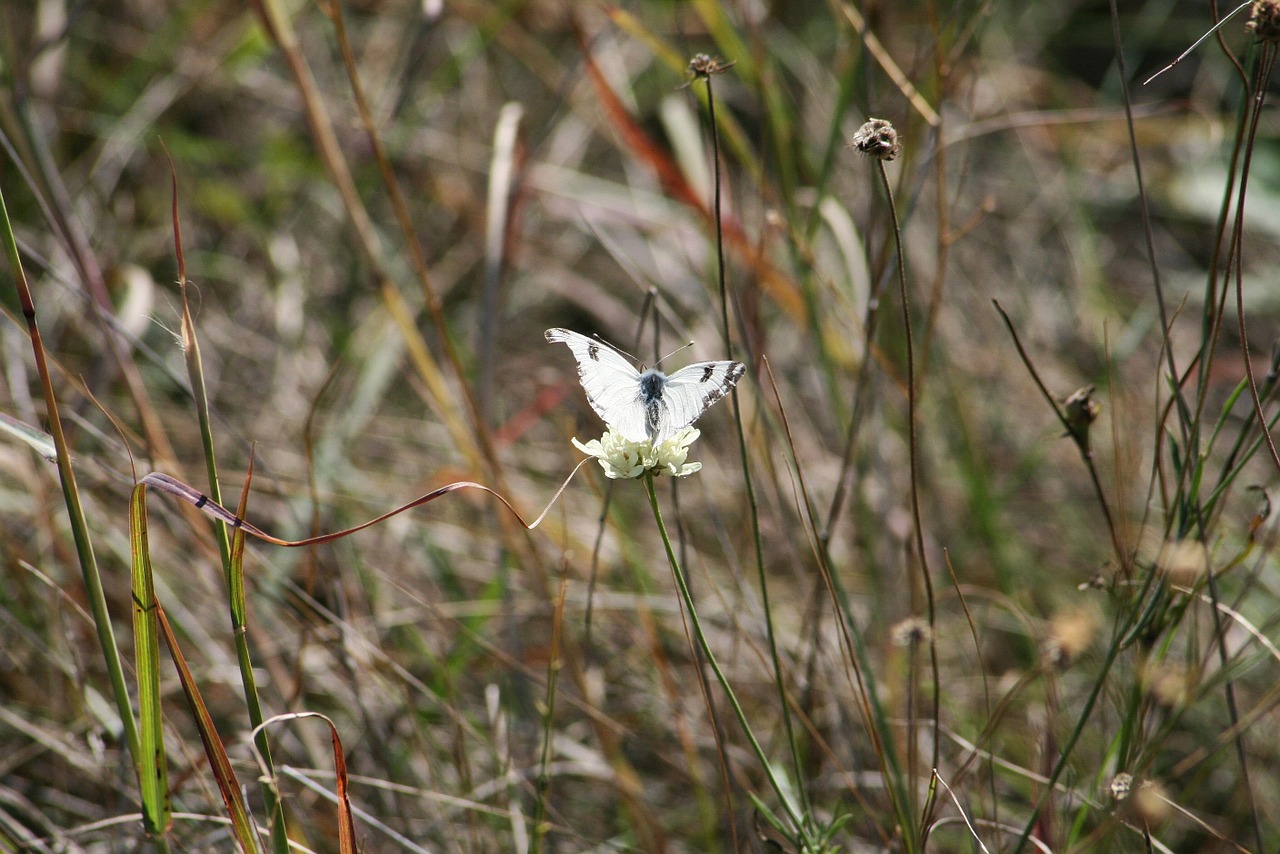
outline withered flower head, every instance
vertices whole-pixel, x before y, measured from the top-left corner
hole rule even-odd
[[[891,628],[891,639],[893,644],[901,647],[912,646],[932,640],[932,631],[927,621],[919,617],[909,617],[900,621]]]
[[[893,161],[901,151],[901,147],[896,130],[888,120],[871,118],[855,134],[850,145],[865,155],[878,158],[883,161]]]
[[[723,73],[733,66],[736,62],[725,62],[718,58],[704,53],[698,53],[692,57],[689,63],[689,70],[698,78],[706,78],[712,75]]]
[[[1115,800],[1120,801],[1126,800],[1132,789],[1134,781],[1132,775],[1126,772],[1122,772],[1115,775],[1112,780],[1110,786],[1111,795]]]
[[[1280,42],[1280,0],[1257,0],[1252,5],[1249,19],[1246,25],[1246,29],[1254,34],[1259,41],[1273,43]]]
[[[1101,404],[1093,398],[1094,385],[1089,385],[1075,391],[1064,400],[1065,417],[1073,435],[1087,433],[1089,427],[1096,419],[1101,411]]]
[[[1098,622],[1096,615],[1088,610],[1073,610],[1059,613],[1052,618],[1045,651],[1050,663],[1064,668],[1088,650],[1096,638]]]

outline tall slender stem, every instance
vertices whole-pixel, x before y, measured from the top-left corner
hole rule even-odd
[[[804,822],[796,806],[792,802],[787,790],[778,779],[771,763],[755,736],[739,702],[708,643],[682,568],[676,555],[661,514],[651,472],[647,472],[644,477],[646,491],[680,595],[684,603],[695,638],[722,689],[766,777],[796,830],[803,832]]]
[[[795,785],[807,812],[808,798],[797,740],[779,654],[768,585],[763,558],[763,545],[755,490],[747,447],[740,402],[736,388],[731,395],[739,446],[745,493],[749,504],[754,551],[768,646],[779,700],[779,709],[787,739]],[[721,177],[718,130],[712,76],[728,67],[700,55],[694,59],[694,71],[699,72],[698,62],[705,61],[703,77],[706,85],[709,129],[712,148],[713,174],[713,203],[722,332],[728,354],[733,357],[732,337],[730,332],[729,299],[723,241],[723,229],[721,205]]]

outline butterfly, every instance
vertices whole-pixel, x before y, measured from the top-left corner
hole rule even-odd
[[[555,328],[545,331],[548,342],[568,344],[577,362],[580,380],[591,406],[613,431],[631,442],[660,444],[694,422],[713,404],[732,390],[745,371],[744,365],[735,361],[712,361],[695,363],[668,375],[655,368],[640,370],[618,351],[603,342],[566,329]]]

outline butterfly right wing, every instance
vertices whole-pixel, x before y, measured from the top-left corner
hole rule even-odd
[[[679,430],[694,423],[712,405],[730,392],[745,372],[745,367],[742,363],[727,360],[694,363],[668,376],[662,402],[664,409],[661,419],[661,427],[657,441],[663,441]]]
[[[550,342],[567,344],[577,362],[580,381],[592,408],[615,432],[634,442],[646,442],[645,411],[639,395],[639,372],[625,357],[604,343],[573,331],[560,328],[546,330],[545,337]]]

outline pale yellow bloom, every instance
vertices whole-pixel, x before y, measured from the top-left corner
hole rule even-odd
[[[701,462],[687,462],[689,446],[699,437],[700,431],[692,427],[684,427],[667,440],[655,446],[650,442],[633,442],[610,430],[600,438],[582,444],[576,438],[572,440],[575,447],[598,460],[609,478],[614,479],[638,478],[649,472],[658,475],[682,477],[698,472],[702,467]]]

